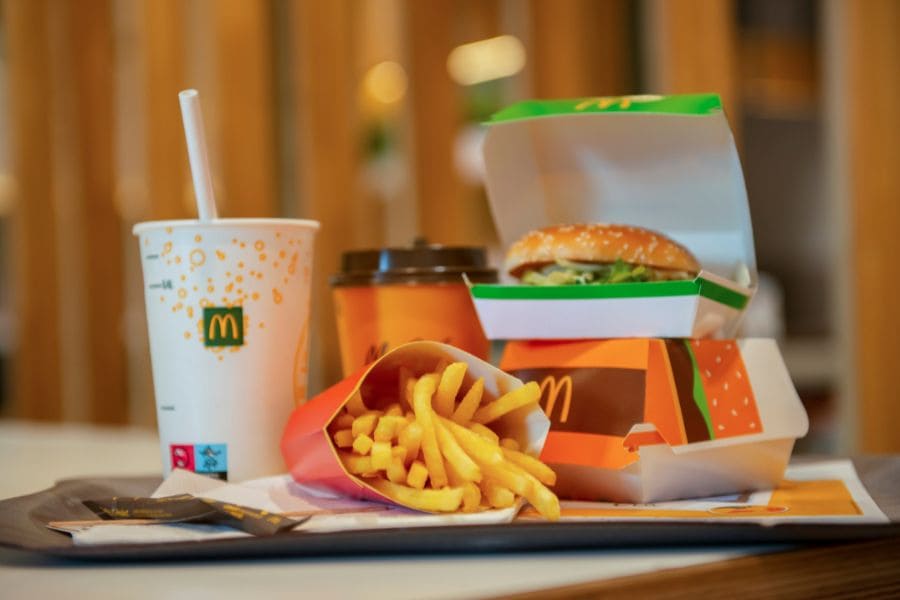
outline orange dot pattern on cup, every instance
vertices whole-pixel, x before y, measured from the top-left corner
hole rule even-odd
[[[185,327],[181,337],[187,343],[197,343],[216,356],[218,361],[224,361],[226,356],[238,352],[252,341],[255,330],[266,330],[264,321],[253,321],[253,305],[284,306],[284,288],[298,276],[307,287],[310,281],[309,268],[298,272],[297,265],[302,255],[312,252],[312,246],[300,238],[293,238],[282,232],[275,232],[274,238],[245,237],[237,236],[223,242],[220,247],[211,247],[201,234],[191,235],[186,246],[175,244],[172,228],[167,228],[162,239],[145,238],[144,243],[150,253],[158,242],[159,259],[164,266],[164,285],[158,300],[170,309],[166,311],[173,318],[184,319]],[[245,307],[243,328],[244,346],[204,346],[203,308],[212,306]],[[280,257],[281,261],[268,260],[270,256]]]

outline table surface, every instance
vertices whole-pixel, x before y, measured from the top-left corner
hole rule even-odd
[[[769,546],[552,552],[463,556],[382,556],[343,558],[297,559],[114,565],[61,562],[0,549],[0,588],[14,597],[120,597],[125,589],[130,597],[226,598],[244,596],[251,590],[276,598],[301,593],[311,597],[358,598],[364,588],[366,600],[382,598],[455,598],[505,596],[555,588],[556,597],[589,597],[619,588],[647,592],[646,582],[654,582],[656,592],[686,590],[700,582],[729,584],[729,576],[720,573],[744,572],[751,578],[771,568],[763,561],[788,548]],[[57,480],[74,477],[149,474],[160,471],[160,455],[155,432],[150,430],[0,421],[0,498],[18,496],[50,487]],[[894,544],[875,552],[889,560],[900,556],[900,545]],[[838,555],[831,560],[847,562],[846,556]],[[789,556],[803,556],[795,550]]]

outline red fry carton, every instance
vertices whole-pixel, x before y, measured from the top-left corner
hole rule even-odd
[[[449,345],[431,341],[418,341],[399,346],[355,374],[326,390],[294,410],[289,419],[281,440],[281,450],[289,471],[295,481],[307,485],[321,487],[353,497],[395,504],[399,503],[385,496],[345,469],[340,459],[328,428],[331,423],[348,403],[361,401],[368,409],[382,409],[396,401],[408,410],[400,388],[401,372],[417,377],[432,372],[452,362],[466,362],[467,372],[461,390],[467,390],[477,378],[484,377],[484,401],[490,400],[523,385],[522,381],[473,355]],[[549,420],[537,404],[508,413],[490,426],[499,436],[514,438],[525,452],[537,456],[543,447],[549,428]]]
[[[541,458],[557,472],[558,480],[555,490],[559,497],[641,503],[719,495],[774,487],[784,474],[795,440],[807,434],[808,419],[774,341],[759,339],[731,340],[610,339],[600,340],[540,342],[508,342],[500,367],[526,381],[538,381],[542,390],[541,402],[552,424]]]

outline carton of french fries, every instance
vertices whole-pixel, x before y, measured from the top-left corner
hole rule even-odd
[[[294,410],[282,435],[281,450],[291,475],[299,483],[321,487],[353,497],[385,502],[430,513],[476,512],[511,507],[526,501],[549,520],[559,518],[559,502],[550,488],[556,483],[555,473],[538,459],[549,431],[549,420],[539,406],[540,389],[536,383],[525,383],[486,362],[455,347],[429,340],[404,344]]]

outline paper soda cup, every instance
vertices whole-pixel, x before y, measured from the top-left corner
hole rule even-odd
[[[284,424],[294,406],[305,401],[307,385],[310,288],[313,242],[319,223],[311,220],[267,219],[221,219],[209,222],[169,221],[139,223],[133,228],[140,245],[158,425],[165,476],[176,467],[234,482],[284,471],[278,443]]]

